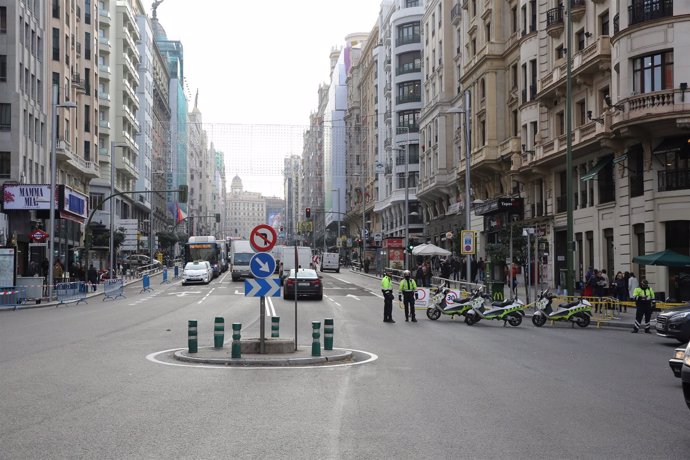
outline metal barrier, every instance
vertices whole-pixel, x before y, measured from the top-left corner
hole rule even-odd
[[[161,284],[169,284],[170,282],[168,278],[168,271],[167,267],[163,269],[162,276],[162,280]]]
[[[144,274],[142,280],[142,290],[139,292],[141,293],[150,291],[154,291],[153,290],[150,286],[150,277],[148,274]]]
[[[104,296],[103,301],[107,299],[115,299],[119,297],[127,298],[124,294],[124,279],[109,279],[104,281]]]
[[[57,306],[70,302],[76,302],[76,304],[83,302],[88,303],[86,300],[87,288],[85,282],[76,281],[78,282],[73,282],[57,283],[55,291],[58,302]]]
[[[20,287],[25,288],[25,296],[22,300],[32,300],[36,302],[36,304],[40,304],[46,290],[46,287],[44,283],[44,278],[39,276],[27,277],[22,277],[18,276],[16,279],[16,287]]]
[[[14,307],[12,308],[16,310],[22,302],[26,295],[26,289],[22,287],[12,287],[0,289],[0,308]]]
[[[174,267],[174,272],[173,270],[174,275],[174,279],[179,279],[179,268],[176,264]]]

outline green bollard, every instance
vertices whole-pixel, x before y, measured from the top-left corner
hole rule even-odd
[[[279,338],[279,325],[280,317],[272,317],[271,333],[271,337],[274,338]]]
[[[324,350],[332,350],[333,348],[334,319],[330,318],[326,318],[324,321]]]
[[[231,349],[231,358],[241,358],[241,346],[240,342],[241,336],[241,327],[242,327],[241,323],[233,323],[232,326],[233,331],[232,340],[233,338]]]
[[[216,317],[214,325],[214,348],[219,349],[223,347],[224,337],[224,317]]]
[[[189,353],[197,353],[198,349],[197,334],[197,320],[188,320],[188,349]]]
[[[313,339],[312,348],[312,356],[317,357],[321,356],[320,340],[320,329],[321,323],[318,321],[313,321],[312,324],[313,333],[312,334]]]

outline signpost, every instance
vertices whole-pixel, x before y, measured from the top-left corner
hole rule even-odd
[[[249,242],[253,249],[257,252],[268,252],[274,247],[277,241],[277,234],[274,228],[268,225],[263,224],[255,227],[251,232]]]

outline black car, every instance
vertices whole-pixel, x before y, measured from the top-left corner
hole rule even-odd
[[[656,329],[657,335],[670,338],[674,338],[683,343],[690,341],[690,305],[682,307],[676,308],[659,313],[656,320]]]
[[[685,356],[686,345],[675,349],[673,357],[669,361],[669,365],[673,373],[676,377],[681,378],[681,373]]]
[[[320,300],[323,298],[323,285],[321,279],[315,270],[311,269],[299,269],[297,276],[295,278],[295,270],[291,269],[283,284],[283,299],[294,299],[296,290],[298,297],[311,297]]]
[[[683,363],[681,374],[682,384],[685,401],[690,410],[690,344],[686,348]]]

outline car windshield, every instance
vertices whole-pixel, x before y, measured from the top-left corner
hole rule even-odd
[[[207,268],[207,266],[202,262],[190,262],[186,264],[184,269],[187,270],[203,270]]]

